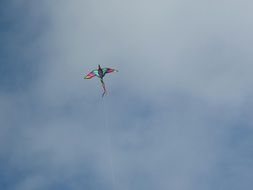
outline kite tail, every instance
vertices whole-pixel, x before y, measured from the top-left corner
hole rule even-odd
[[[102,99],[107,92],[104,81],[102,80],[104,79],[100,79],[102,86],[104,92],[103,92],[102,97]]]

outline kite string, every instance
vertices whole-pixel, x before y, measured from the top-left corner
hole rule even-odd
[[[107,148],[109,156],[109,162],[111,171],[109,172],[111,173],[112,185],[113,188],[111,189],[115,190],[116,188],[116,180],[114,168],[113,161],[112,144],[112,140],[111,133],[110,128],[111,130],[108,120],[108,110],[107,112],[105,102],[103,97],[102,99],[102,103],[104,119],[104,122],[106,126],[107,134]]]

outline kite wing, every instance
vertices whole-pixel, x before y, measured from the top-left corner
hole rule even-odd
[[[102,71],[103,71],[103,75],[108,74],[106,73],[119,72],[115,69],[107,68],[103,68]]]
[[[86,79],[90,79],[94,77],[95,76],[99,76],[98,71],[99,70],[94,70],[92,71],[83,78]]]

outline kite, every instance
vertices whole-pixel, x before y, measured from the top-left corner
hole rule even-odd
[[[101,86],[102,84],[103,92],[102,97],[104,97],[104,96],[107,92],[104,81],[103,82],[103,78],[107,73],[118,72],[116,69],[106,68],[101,68],[99,64],[98,66],[98,69],[94,70],[93,70],[84,77],[84,79],[90,79],[96,76],[96,77],[100,78]]]

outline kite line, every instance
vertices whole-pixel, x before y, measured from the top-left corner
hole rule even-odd
[[[108,121],[108,111],[106,109],[105,101],[106,100],[102,99],[102,105],[103,109],[102,107],[104,118],[104,123],[106,127],[107,135],[106,134],[107,138],[107,150],[109,155],[108,160],[109,158],[108,162],[109,161],[111,177],[112,181],[112,188],[113,186],[112,190],[116,190],[116,180],[114,168],[113,159],[112,142],[111,132],[111,128]]]

